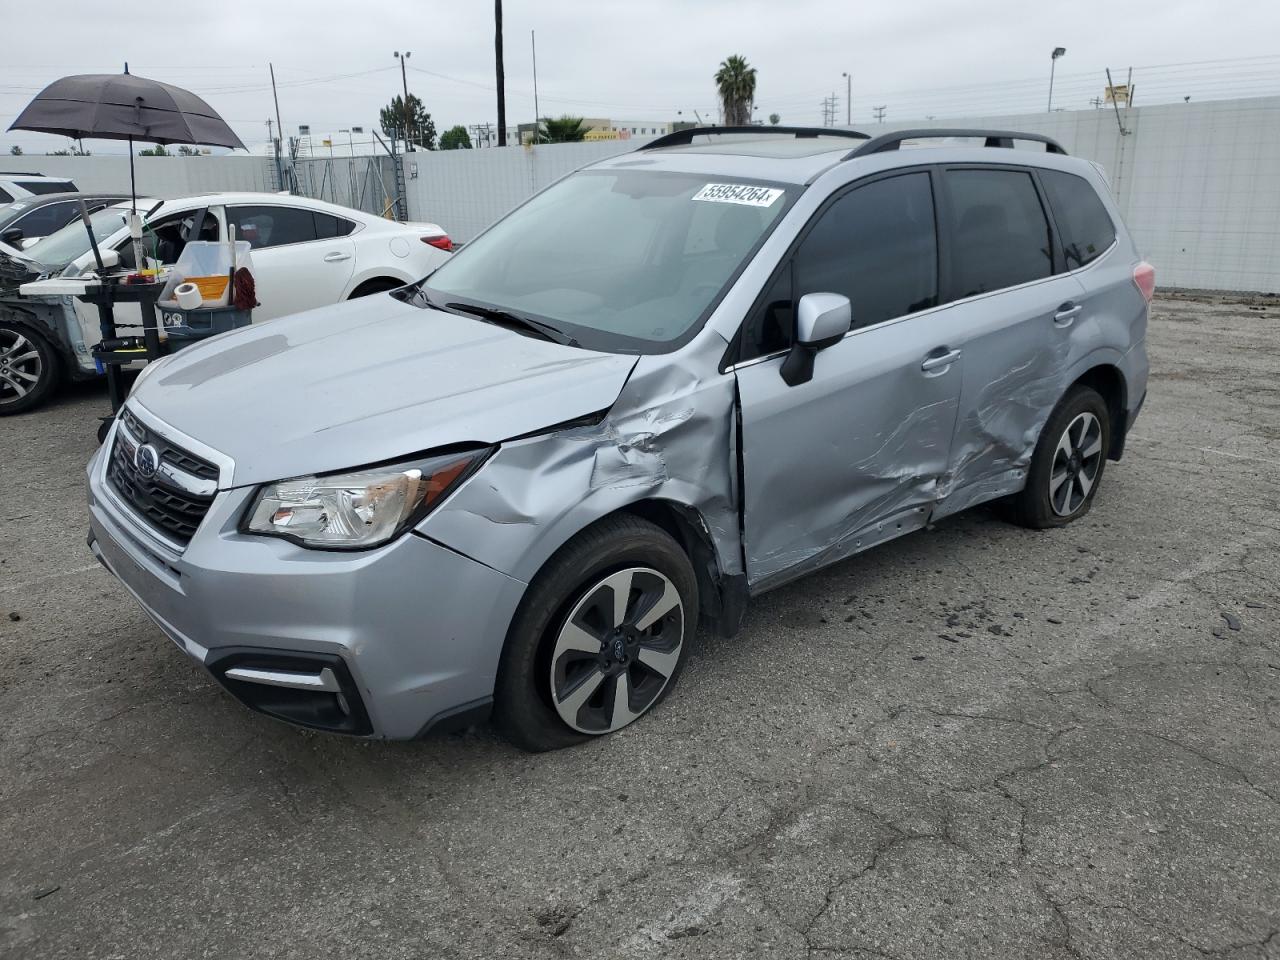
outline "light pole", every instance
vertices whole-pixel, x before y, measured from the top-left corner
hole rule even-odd
[[[1051,75],[1049,88],[1048,107],[1048,112],[1052,112],[1052,102],[1054,75],[1057,59],[1067,53],[1064,47],[1055,47],[1051,54]]]
[[[851,127],[851,75],[847,72],[841,73],[846,79],[847,83],[846,106],[846,125]]]
[[[403,111],[405,152],[408,152],[409,145],[410,117],[410,108],[408,98],[405,61],[411,56],[411,52],[407,51],[402,55],[397,51],[392,55],[400,61],[402,73],[403,97],[402,105]]]

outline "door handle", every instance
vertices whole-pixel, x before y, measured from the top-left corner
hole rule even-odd
[[[328,254],[323,258],[324,262],[336,262],[345,260],[350,258],[351,254],[339,251],[335,251]]]
[[[922,372],[931,372],[948,366],[960,358],[961,354],[961,349],[955,349],[941,355],[925,357],[921,365]]]
[[[1055,325],[1065,328],[1070,326],[1076,316],[1083,310],[1082,305],[1068,302],[1061,305],[1058,310],[1054,315],[1054,321]]]

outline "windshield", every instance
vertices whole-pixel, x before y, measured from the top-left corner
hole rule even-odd
[[[740,182],[714,176],[635,170],[607,170],[578,173],[539,194],[464,248],[429,277],[422,289],[438,305],[461,301],[537,318],[592,349],[640,351],[676,341],[696,327],[793,199],[784,185]]]
[[[90,250],[90,242],[82,220],[77,217],[68,224],[25,250],[24,254],[49,268],[62,268]],[[90,215],[90,221],[96,241],[101,243],[128,224],[129,209],[121,207],[108,207]]]

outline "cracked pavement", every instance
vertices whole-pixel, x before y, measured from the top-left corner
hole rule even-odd
[[[82,483],[106,395],[96,386],[72,388],[46,411],[0,421],[0,760],[0,957],[527,958],[713,957],[934,958],[1280,959],[1280,311],[1276,299],[1162,297],[1153,308],[1151,391],[1122,463],[1109,464],[1092,514],[1063,531],[1027,532],[979,508],[759,598],[737,639],[701,638],[676,691],[653,716],[611,738],[552,755],[523,755],[485,731],[415,743],[368,743],[296,731],[244,710],[181,656],[86,553]]]

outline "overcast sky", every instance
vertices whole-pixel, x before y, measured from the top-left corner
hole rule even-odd
[[[1137,104],[1280,93],[1280,1],[1238,0],[1228,6],[1205,0],[1080,0],[1067,4],[1004,0],[903,0],[885,3],[803,0],[506,0],[505,23],[508,123],[531,120],[534,114],[530,29],[537,31],[539,106],[543,115],[571,114],[633,120],[715,119],[716,100],[712,76],[725,55],[740,53],[758,70],[757,115],[780,114],[784,123],[821,123],[823,96],[837,95],[839,123],[845,122],[845,71],[852,76],[852,118],[855,126],[871,123],[873,106],[886,105],[889,120],[1045,110],[1052,47],[1068,49],[1058,66],[1054,106],[1086,110],[1104,88],[1108,65],[1117,81],[1133,65]],[[274,61],[286,133],[306,122],[316,132],[376,123],[379,108],[402,88],[393,50],[409,49],[408,89],[423,99],[439,130],[494,119],[493,4],[485,0],[311,0],[279,3],[237,0],[136,7],[151,13],[146,22],[126,23],[126,6],[15,2],[6,5],[5,56],[0,67],[0,132],[47,81],[67,74],[117,71],[127,59],[133,72],[187,87],[208,100],[248,143],[267,141],[266,118],[274,113],[266,65]],[[54,137],[1,131],[0,151],[17,142],[30,154],[65,145]],[[99,141],[85,144],[98,153],[121,149]]]

